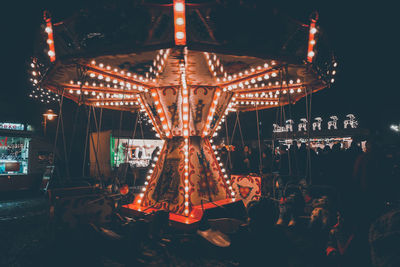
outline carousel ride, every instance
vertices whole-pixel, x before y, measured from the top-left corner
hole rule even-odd
[[[133,203],[125,206],[127,210],[138,213],[159,210],[168,210],[170,220],[181,223],[190,224],[200,221],[204,210],[238,203],[230,179],[213,144],[213,140],[230,111],[253,111],[293,104],[304,97],[330,86],[334,81],[335,68],[337,64],[331,54],[318,50],[318,14],[312,14],[308,25],[289,19],[274,11],[265,23],[271,22],[277,36],[259,37],[265,34],[261,29],[257,38],[236,41],[221,33],[224,28],[218,28],[219,16],[228,11],[225,2],[209,3],[187,3],[183,0],[174,0],[173,3],[132,3],[128,6],[110,7],[106,4],[92,11],[82,10],[76,15],[54,24],[48,12],[44,13],[43,41],[40,52],[32,60],[30,71],[35,88],[29,95],[46,103],[52,100],[61,101],[67,98],[81,105],[124,111],[145,113],[157,136],[165,141],[164,146],[147,174],[143,191],[137,195]],[[253,7],[245,7],[242,20],[248,15],[258,11]],[[47,55],[42,55],[45,47]]]

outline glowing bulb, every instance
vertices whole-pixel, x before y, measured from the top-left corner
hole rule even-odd
[[[183,3],[179,3],[179,2],[175,4],[175,11],[179,12],[183,12],[184,11],[184,7]]]
[[[314,27],[310,29],[310,33],[313,34],[315,34],[317,31],[318,30]]]
[[[179,31],[179,32],[176,33],[176,38],[179,39],[183,39],[184,37],[184,33]]]
[[[176,20],[176,24],[179,25],[183,25],[184,23],[184,22],[183,18],[177,18]]]

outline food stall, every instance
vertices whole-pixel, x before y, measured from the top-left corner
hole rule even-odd
[[[24,123],[6,122],[0,122],[0,191],[4,191],[27,190],[34,189],[39,186],[40,180],[44,170],[51,162],[49,156],[52,152],[51,146],[40,138],[36,136],[32,126]]]

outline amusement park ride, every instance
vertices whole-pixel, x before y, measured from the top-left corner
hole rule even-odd
[[[273,56],[253,51],[250,40],[246,51],[227,46],[214,35],[210,12],[214,8],[208,4],[187,3],[183,0],[175,0],[170,4],[143,4],[152,19],[141,45],[132,42],[125,46],[117,42],[108,44],[99,29],[83,36],[76,24],[83,18],[90,22],[90,15],[82,14],[59,23],[52,23],[49,13],[45,13],[45,29],[48,55],[45,59],[38,57],[33,58],[30,70],[36,90],[32,91],[31,97],[40,99],[44,102],[65,98],[94,107],[145,113],[153,124],[157,137],[165,140],[164,147],[147,175],[144,189],[126,209],[139,212],[148,212],[161,209],[169,210],[171,221],[189,224],[197,222],[201,219],[204,209],[227,205],[237,202],[229,177],[213,144],[213,139],[229,111],[255,111],[291,104],[308,95],[329,86],[334,80],[336,63],[330,54],[323,63],[314,64],[317,53],[317,14],[312,15],[309,25],[300,25],[298,33],[302,42],[300,51],[305,53],[293,57],[277,54]],[[122,44],[127,43],[120,38]]]

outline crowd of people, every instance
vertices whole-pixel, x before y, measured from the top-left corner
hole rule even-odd
[[[307,144],[303,143],[298,144],[295,140],[290,146],[280,144],[273,149],[271,146],[265,146],[261,153],[257,150],[248,145],[241,146],[236,146],[233,152],[222,151],[222,160],[227,163],[227,167],[233,174],[248,174],[252,173],[259,174],[277,173],[281,176],[289,176],[299,180],[305,178],[314,185],[320,185],[329,186],[335,189],[345,199],[349,197],[348,195],[376,195],[383,191],[386,197],[394,194],[392,184],[398,182],[395,177],[399,176],[399,167],[400,156],[398,150],[386,151],[378,143],[373,140],[368,140],[365,144],[364,152],[359,142],[353,141],[348,148],[342,148],[341,143],[336,143],[329,145],[325,145],[322,149],[320,146],[308,149]]]
[[[335,204],[332,213],[339,214],[337,222],[333,221],[330,227],[342,233],[344,228],[349,234],[350,239],[355,235],[358,256],[353,256],[353,260],[368,259],[361,254],[369,255],[369,247],[373,245],[374,233],[370,228],[378,218],[382,216],[387,208],[388,203],[400,203],[400,195],[398,191],[400,187],[400,151],[396,148],[389,150],[373,139],[367,140],[363,150],[359,142],[353,141],[348,148],[344,148],[338,143],[308,149],[307,143],[300,144],[293,142],[290,146],[278,145],[273,149],[269,146],[265,147],[261,152],[246,145],[241,148],[237,146],[234,151],[222,153],[232,174],[249,174],[253,173],[261,176],[264,181],[274,177],[287,177],[283,180],[299,182],[303,180],[314,187],[327,188],[331,189]],[[382,222],[380,231],[387,231],[382,229]],[[276,176],[270,176],[271,172]]]

